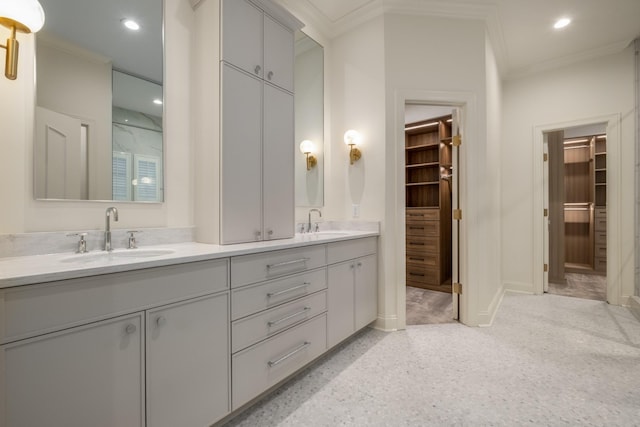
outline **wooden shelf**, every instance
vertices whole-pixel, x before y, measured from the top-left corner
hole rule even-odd
[[[410,168],[429,167],[438,167],[441,165],[437,162],[430,162],[428,163],[408,164],[407,163],[406,168]]]
[[[406,183],[406,186],[409,187],[416,186],[435,185],[439,185],[439,181],[434,181],[430,182],[426,182],[410,183]]]
[[[434,143],[432,144],[428,144],[412,146],[405,147],[405,150],[409,151],[414,150],[436,149],[440,147],[438,143]]]

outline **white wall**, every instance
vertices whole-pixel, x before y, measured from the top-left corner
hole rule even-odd
[[[609,173],[619,174],[621,184],[619,205],[607,209],[619,211],[619,215],[607,215],[611,226],[619,230],[633,230],[634,194],[634,134],[633,49],[629,47],[620,53],[505,82],[503,105],[503,141],[501,153],[502,175],[502,274],[506,288],[530,292],[535,292],[534,276],[538,274],[534,269],[542,269],[542,265],[533,265],[535,240],[540,237],[534,235],[535,221],[539,221],[541,213],[534,210],[535,198],[542,191],[540,182],[534,182],[534,156],[541,156],[542,150],[534,145],[534,127],[579,121],[610,115],[620,115],[620,164]],[[633,251],[633,232],[624,232],[619,243],[621,271],[615,272],[614,279],[623,284],[622,294],[632,294],[634,256]]]
[[[165,0],[165,7],[165,162],[166,180],[165,204],[134,204],[107,202],[56,202],[34,201],[33,196],[33,116],[35,95],[34,76],[34,35],[17,34],[20,42],[19,77],[14,82],[0,76],[0,91],[3,95],[0,105],[0,124],[3,154],[0,158],[0,204],[5,207],[0,215],[0,234],[42,231],[101,229],[104,225],[104,211],[107,206],[117,206],[120,211],[120,221],[115,224],[116,228],[179,226],[189,226],[193,224],[193,199],[189,85],[190,49],[193,12],[187,0]],[[8,30],[1,26],[0,38],[8,37]]]

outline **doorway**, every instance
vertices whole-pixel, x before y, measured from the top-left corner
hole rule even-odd
[[[567,128],[544,133],[545,152],[549,155],[545,166],[546,188],[548,226],[548,276],[544,288],[545,292],[566,296],[605,301],[607,297],[607,282],[606,278],[607,262],[607,145],[606,122]]]
[[[457,319],[458,295],[452,292],[454,265],[457,273],[457,257],[454,253],[458,246],[453,240],[458,234],[454,231],[453,208],[458,192],[454,187],[457,168],[456,150],[452,144],[454,136],[458,134],[457,110],[449,106],[406,103],[404,122],[404,170],[406,250],[405,262],[406,272],[406,325],[415,325],[453,322]]]

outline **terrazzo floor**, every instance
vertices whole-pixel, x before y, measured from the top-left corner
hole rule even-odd
[[[452,294],[407,286],[406,289],[406,321],[407,325],[414,325],[444,323],[456,322],[453,318],[453,309]]]
[[[487,328],[473,328],[453,323],[409,327],[404,331],[387,333],[367,328],[250,409],[229,422],[228,426],[543,426],[640,426],[640,322],[625,308],[609,305],[604,302],[546,294],[542,296],[516,295],[506,294],[492,326]]]
[[[606,301],[606,276],[592,274],[570,273],[565,274],[566,284],[559,284],[549,283],[548,292],[553,294],[573,297],[590,299],[602,301]]]

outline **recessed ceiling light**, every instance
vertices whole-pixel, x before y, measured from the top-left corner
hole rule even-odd
[[[566,17],[560,19],[555,22],[554,27],[556,29],[561,29],[567,26],[571,23],[571,19]]]
[[[157,105],[162,105],[163,103],[164,102],[160,99],[155,99],[154,98],[153,103]]]
[[[136,31],[140,29],[140,25],[135,21],[130,19],[126,19],[126,18],[121,21],[125,27],[131,30]]]

